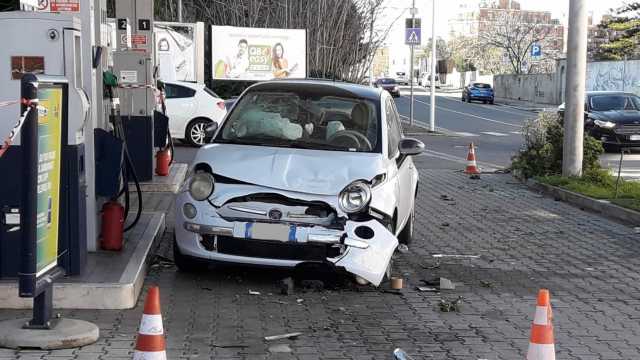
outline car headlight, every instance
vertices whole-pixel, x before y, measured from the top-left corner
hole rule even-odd
[[[609,129],[615,127],[616,124],[612,122],[608,121],[596,120],[594,120],[594,124],[597,126]]]
[[[393,91],[398,91],[398,87],[396,86],[394,86],[393,89]]]
[[[213,176],[209,173],[203,172],[198,172],[190,179],[189,184],[189,192],[193,199],[200,201],[206,200],[213,193],[214,187],[214,180]]]
[[[369,203],[371,199],[371,192],[370,185],[363,181],[355,181],[343,189],[339,195],[339,205],[342,210],[347,213],[355,213],[364,209]]]

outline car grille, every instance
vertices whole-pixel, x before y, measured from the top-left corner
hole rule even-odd
[[[619,134],[626,135],[640,134],[640,125],[634,125],[636,124],[632,125],[623,125],[615,128],[615,133]]]
[[[227,236],[217,236],[217,249],[218,253],[238,256],[253,257],[284,260],[309,261],[324,261],[328,257],[336,257],[339,253],[339,249],[331,247],[327,245],[315,244],[307,244],[285,243],[273,241],[250,240],[234,238]]]

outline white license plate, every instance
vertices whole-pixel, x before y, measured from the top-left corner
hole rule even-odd
[[[640,135],[631,135],[630,138],[631,141],[639,141],[640,139]]]
[[[290,241],[295,241],[295,228],[285,224],[256,223],[255,223],[249,223],[246,225],[250,227],[250,239],[265,240]]]

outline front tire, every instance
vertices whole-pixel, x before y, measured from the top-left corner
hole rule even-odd
[[[409,246],[413,240],[414,227],[415,213],[415,207],[411,212],[407,221],[404,227],[398,236],[399,243]]]
[[[191,121],[187,127],[185,131],[185,139],[190,145],[194,146],[199,147],[203,145],[207,142],[205,129],[211,122],[211,120],[202,118],[198,118]]]

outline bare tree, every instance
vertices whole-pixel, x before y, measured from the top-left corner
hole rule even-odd
[[[378,25],[384,13],[383,0],[236,0],[232,1],[218,0],[183,0],[183,17],[186,22],[202,21],[209,25],[224,25],[246,27],[307,29],[307,47],[308,69],[310,76],[325,78],[333,78],[359,82],[364,78],[377,50],[382,44],[388,33],[390,26],[382,28]],[[174,0],[155,0],[156,19],[166,21],[177,21],[177,11]]]
[[[511,71],[516,74],[529,73],[534,68],[530,54],[532,46],[537,43],[546,48],[550,48],[552,31],[554,25],[542,22],[537,19],[530,18],[527,13],[516,11],[510,12],[503,12],[495,19],[481,24],[477,45],[484,49],[493,48],[500,50],[504,58],[511,68]]]

